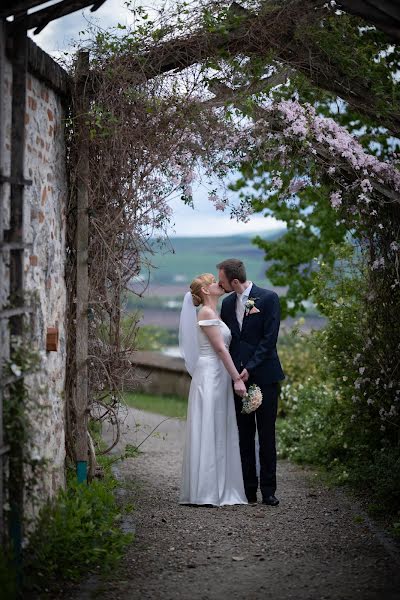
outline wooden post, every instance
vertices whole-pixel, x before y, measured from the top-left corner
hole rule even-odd
[[[89,52],[80,51],[77,58],[76,75],[76,84],[79,88],[78,101],[76,108],[77,155],[79,159],[77,169],[77,219],[76,242],[77,269],[76,280],[76,445],[77,477],[79,482],[87,482],[88,448],[88,437],[87,433],[88,423],[88,310],[89,287],[88,266],[88,231],[89,227],[88,212],[89,156],[87,115],[89,108],[89,101],[85,90],[89,71]]]
[[[3,486],[5,453],[4,443],[3,420],[3,387],[0,383],[0,546],[4,545],[4,535],[5,531],[4,524],[4,493]],[[6,321],[0,317],[0,382],[2,381],[2,373],[3,363],[8,359],[8,343],[6,344],[7,333],[6,328]],[[5,30],[3,22],[0,22],[0,85],[3,86],[4,75],[5,71]],[[0,102],[0,173],[2,173],[4,166],[3,161],[4,143],[4,125],[3,102]],[[4,240],[3,234],[4,224],[4,186],[0,181],[0,245]],[[3,256],[0,256],[0,284],[6,285],[5,268],[5,261]],[[6,291],[4,288],[0,293],[0,312],[5,304],[5,297]]]

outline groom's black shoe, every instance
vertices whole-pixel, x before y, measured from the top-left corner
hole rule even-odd
[[[257,504],[257,496],[256,492],[252,493],[246,492],[246,494],[247,500],[249,504]]]
[[[263,504],[265,504],[271,506],[277,506],[279,505],[279,501],[274,495],[270,495],[263,498]]]

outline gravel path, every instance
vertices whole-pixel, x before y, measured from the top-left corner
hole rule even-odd
[[[157,436],[153,435],[142,444],[142,455],[119,464],[118,474],[124,483],[126,500],[134,503],[136,508],[131,517],[136,534],[135,541],[130,545],[119,573],[105,585],[92,580],[79,594],[79,598],[150,600],[263,600],[269,598],[276,600],[317,600],[332,599],[339,600],[400,599],[400,563],[396,547],[380,532],[372,528],[359,508],[340,492],[326,488],[317,482],[313,472],[282,461],[278,465],[278,475],[280,506],[276,508],[260,505],[213,508],[180,506],[177,502],[185,422],[171,418],[159,427]],[[124,442],[138,443],[164,418],[129,409]]]

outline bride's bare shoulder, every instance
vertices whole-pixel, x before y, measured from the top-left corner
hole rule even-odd
[[[215,319],[216,317],[215,313],[210,307],[204,306],[199,310],[198,315],[198,320],[206,320]]]

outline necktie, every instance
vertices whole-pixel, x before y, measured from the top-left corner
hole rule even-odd
[[[239,296],[239,293],[237,297],[236,308],[236,314],[240,330],[242,328],[242,324],[244,316],[245,308],[245,302],[247,301],[247,297],[244,295],[240,294]]]

